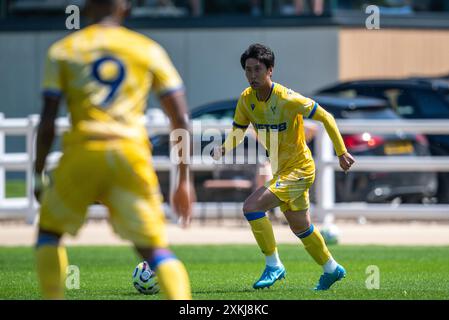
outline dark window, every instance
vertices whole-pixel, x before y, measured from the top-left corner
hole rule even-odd
[[[343,118],[352,119],[398,119],[398,117],[391,109],[383,108],[375,108],[373,109],[358,110],[350,111],[346,111],[346,110],[342,112],[342,116]]]
[[[449,102],[444,101],[444,99],[437,92],[421,90],[416,90],[411,92],[412,95],[417,104],[420,114],[425,118],[449,118]]]
[[[357,89],[358,94],[371,97],[383,99],[388,101],[391,107],[396,113],[402,117],[407,118],[420,118],[419,110],[416,105],[417,103],[413,96],[411,95],[410,91],[406,89],[396,88],[374,87],[365,87],[363,88]]]
[[[390,103],[394,111],[401,116],[407,118],[417,118],[421,117],[416,101],[411,94],[409,90],[397,89],[388,89],[384,91],[384,95],[386,96]]]
[[[349,88],[350,89],[345,88],[335,92],[339,97],[350,98],[355,98],[358,94],[356,90],[357,89]],[[331,92],[334,90],[331,90],[327,92]]]
[[[196,115],[192,118],[196,120],[206,120],[211,119],[215,120],[226,119],[233,119],[234,115],[234,109],[220,109],[222,110],[217,110],[209,112],[206,112],[199,115]]]
[[[443,93],[444,99],[446,102],[447,103],[449,104],[449,92],[445,92],[447,93]]]

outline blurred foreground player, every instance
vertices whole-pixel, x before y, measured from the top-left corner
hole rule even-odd
[[[313,101],[271,80],[274,64],[274,54],[269,47],[259,44],[253,44],[241,56],[241,65],[244,70],[250,86],[241,94],[236,107],[232,131],[228,136],[222,146],[214,147],[213,157],[217,160],[242,142],[250,122],[257,133],[258,139],[268,151],[274,177],[247,198],[243,207],[244,214],[250,225],[255,238],[266,259],[266,266],[259,280],[252,285],[256,289],[270,287],[278,280],[285,277],[286,271],[279,257],[271,223],[266,215],[267,211],[279,206],[286,218],[292,231],[302,242],[308,253],[323,269],[323,273],[315,287],[316,290],[327,290],[337,281],[346,276],[346,270],[335,261],[328,249],[321,234],[311,223],[309,208],[309,190],[315,178],[315,165],[304,134],[304,117],[322,122],[333,143],[341,168],[345,171],[349,170],[354,161],[353,157],[348,153],[333,116]]]
[[[37,268],[43,299],[62,299],[64,295],[65,272],[68,262],[65,248],[59,243],[64,233],[75,235],[84,223],[88,206],[96,201],[103,203],[109,210],[111,223],[115,232],[124,238],[132,241],[140,254],[157,274],[162,291],[168,299],[191,299],[189,278],[184,266],[168,248],[165,226],[157,177],[151,165],[150,145],[143,120],[148,95],[151,88],[155,89],[174,128],[188,129],[187,109],[182,80],[162,47],[148,38],[125,28],[120,25],[130,10],[130,2],[125,0],[87,0],[86,13],[92,24],[68,36],[52,45],[48,51],[43,87],[44,105],[38,130],[35,169],[35,197],[41,201],[39,228],[36,246]],[[63,136],[63,155],[49,185],[44,171],[45,162],[55,135],[55,121],[62,96],[66,100],[72,124],[71,129]],[[173,208],[182,218],[185,226],[189,223],[193,199],[191,186],[188,181],[187,166],[181,163],[178,185],[172,197]]]

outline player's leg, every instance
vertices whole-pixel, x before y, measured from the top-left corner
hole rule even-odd
[[[332,258],[330,253],[325,243],[323,238],[317,228],[311,223],[309,211],[308,209],[297,211],[289,211],[283,212],[293,233],[303,242],[304,246],[307,251],[311,256],[319,265],[323,266]],[[332,272],[335,270],[326,269]]]
[[[262,186],[249,196],[245,201],[243,207],[243,213],[250,225],[255,238],[262,252],[267,256],[274,254],[276,250],[276,244],[272,226],[270,221],[266,215],[266,211],[267,211],[280,205],[280,200],[269,190],[266,187]]]
[[[60,245],[61,234],[39,229],[36,244],[36,259],[37,273],[41,289],[41,294],[44,299],[64,299],[64,284],[66,276],[66,269],[68,265],[68,260],[65,247]]]
[[[90,152],[82,148],[73,147],[63,155],[58,166],[53,175],[52,182],[48,189],[44,190],[41,202],[39,225],[36,247],[36,260],[37,272],[43,299],[64,299],[64,285],[68,261],[65,247],[60,244],[61,236],[66,233],[75,235],[84,222],[88,205],[92,204],[95,200],[103,165],[99,162],[102,156],[95,152]],[[97,163],[98,167],[93,166]]]
[[[191,294],[189,278],[186,270],[183,264],[168,247],[150,248],[142,248],[136,247],[136,249],[142,258],[149,263],[151,269],[156,272],[163,293],[171,300],[191,300]]]
[[[307,208],[303,210],[293,211],[290,210],[283,212],[289,224],[292,231],[302,242],[306,250],[315,261],[318,264],[323,267],[323,274],[320,279],[318,284],[315,289],[320,290],[327,290],[332,284],[345,276],[346,272],[344,268],[335,261],[325,243],[324,239],[319,231],[311,222],[309,211]]]
[[[152,270],[156,272],[162,291],[168,299],[191,299],[190,281],[184,266],[169,249],[166,232],[165,217],[162,207],[162,200],[156,175],[153,168],[149,166],[150,161],[149,148],[131,143],[123,143],[122,148],[109,153],[109,161],[111,166],[108,190],[101,199],[109,209],[113,228],[120,236],[133,242],[138,251],[149,264]]]
[[[169,249],[166,234],[164,213],[162,211],[160,202],[154,198],[149,200],[141,195],[130,192],[124,189],[114,188],[105,202],[109,209],[111,216],[112,225],[115,231],[124,238],[132,241],[142,258],[147,261],[151,268],[157,275],[163,293],[169,300],[186,300],[191,299],[191,293],[189,279],[187,272],[184,266]]]
[[[251,227],[252,232],[260,249],[265,256],[266,264],[265,270],[259,280],[254,284],[253,288],[262,288],[271,286],[277,280],[285,276],[285,269],[279,257],[272,225],[266,214],[267,211],[280,205],[281,202],[270,190],[263,186],[258,189],[246,199],[243,208],[244,215]]]

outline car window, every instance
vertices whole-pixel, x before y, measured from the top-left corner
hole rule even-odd
[[[427,118],[449,118],[449,101],[444,101],[438,93],[426,90],[416,90],[411,93],[416,101],[422,117]]]
[[[379,86],[355,86],[347,89],[341,89],[341,91],[336,92],[339,96],[344,97],[366,96],[380,99],[387,100],[394,111],[395,112],[402,117],[407,118],[420,118],[419,110],[416,106],[417,103],[407,90],[396,88],[387,88]],[[342,117],[346,117],[343,114]]]
[[[363,86],[361,87],[357,87],[357,91],[358,95],[360,95],[377,98],[381,99],[388,100],[388,98],[385,93],[385,88],[380,87],[376,86],[371,86],[365,87],[367,86]]]
[[[360,92],[360,94],[387,99],[395,112],[402,117],[407,118],[438,118],[442,117],[447,118],[449,117],[449,100],[445,101],[441,97],[440,95],[435,92],[424,90],[412,90],[396,88],[367,88],[366,91]]]
[[[347,98],[355,98],[357,95],[357,91],[354,89],[343,89],[340,91],[334,91],[330,90],[329,92],[335,93],[337,96]]]
[[[229,119],[233,119],[234,115],[234,109],[220,109],[222,110],[217,110],[203,113],[194,117],[194,119],[203,120],[216,120]]]
[[[388,108],[369,108],[365,109],[359,109],[351,111],[347,110],[343,111],[342,113],[342,117],[348,119],[397,119],[399,118],[397,114],[395,114],[395,112]]]
[[[360,95],[382,99],[387,100],[394,111],[399,115],[406,118],[419,118],[419,111],[416,107],[416,102],[410,94],[408,90],[401,89],[397,88],[389,88],[374,86],[370,87],[364,87],[356,88],[358,96]]]
[[[416,118],[420,117],[419,110],[416,105],[417,103],[413,96],[410,94],[409,90],[394,88],[390,89],[383,90],[383,95],[389,102],[393,110],[399,115],[406,118]]]

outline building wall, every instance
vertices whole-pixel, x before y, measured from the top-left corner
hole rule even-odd
[[[248,86],[240,65],[240,55],[251,43],[260,42],[269,45],[275,51],[276,63],[273,79],[278,82],[302,93],[307,94],[323,85],[334,82],[338,79],[338,29],[333,27],[309,27],[311,28],[235,29],[193,29],[181,30],[177,29],[165,30],[148,29],[138,31],[154,39],[166,48],[184,80],[187,88],[189,107],[192,108],[207,102],[236,97]],[[6,117],[20,117],[39,112],[41,104],[40,91],[40,82],[42,78],[44,57],[47,49],[53,42],[63,37],[67,32],[0,32],[0,112],[5,113]],[[151,98],[151,106],[158,103]]]
[[[339,34],[339,79],[344,80],[367,78],[378,78],[385,77],[392,78],[414,76],[429,76],[445,74],[449,74],[449,30],[390,29],[384,29],[368,31],[364,29],[342,29]]]
[[[195,29],[142,29],[138,31],[147,35],[160,43],[168,51],[186,84],[190,109],[205,103],[236,97],[248,86],[239,61],[241,53],[252,43],[259,42],[269,45],[275,52],[276,62],[273,80],[278,82],[306,95],[321,87],[342,80],[383,77],[399,77],[417,75],[432,75],[449,74],[449,30],[385,29],[370,31],[358,28],[324,27],[292,27],[288,28],[269,28],[253,29],[249,28]],[[65,36],[66,32],[45,31],[17,32],[0,32],[0,111],[7,117],[23,117],[40,112],[41,104],[40,88],[46,51],[53,42]],[[7,152],[20,152],[25,148],[24,138],[8,137],[6,141]],[[152,97],[148,105],[158,107],[158,102]],[[63,107],[61,115],[65,113]]]

